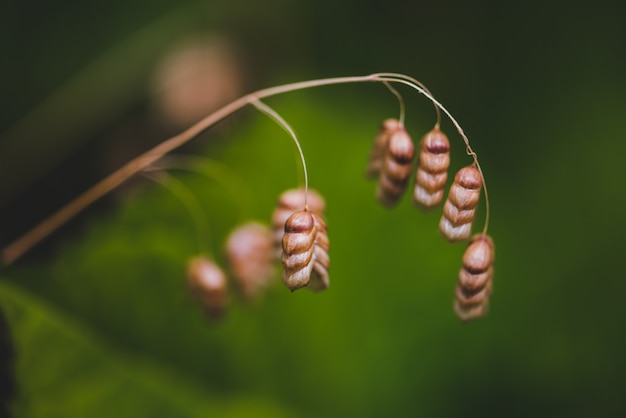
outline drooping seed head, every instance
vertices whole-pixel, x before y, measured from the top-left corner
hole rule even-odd
[[[394,132],[401,128],[401,123],[396,119],[390,119],[385,120],[380,127],[379,131],[374,143],[370,156],[370,161],[366,173],[366,177],[370,179],[377,178],[380,174],[383,164],[384,157],[389,139]]]
[[[325,223],[319,214],[305,210],[296,212],[287,219],[284,230],[282,259],[283,269],[283,281],[291,291],[307,286],[315,291],[324,289],[328,287],[328,269],[329,265],[328,250],[329,245]]]
[[[462,168],[456,175],[454,181],[450,189],[439,226],[441,232],[450,242],[466,239],[470,236],[472,223],[475,215],[475,210],[478,204],[481,191],[482,181],[480,173],[474,165]]]
[[[256,222],[250,222],[235,229],[229,236],[226,243],[226,252],[229,262],[231,274],[244,298],[248,301],[255,301],[270,282],[275,273],[274,265],[273,240],[271,232],[266,226]]]
[[[274,241],[274,255],[276,260],[280,260],[282,252],[282,243],[284,232],[285,222],[294,212],[303,210],[305,207],[305,189],[301,188],[288,190],[281,195],[274,211],[272,221]],[[309,188],[306,200],[309,210],[313,212],[323,214],[325,209],[325,202],[322,196],[315,190]]]
[[[208,317],[213,320],[219,319],[225,313],[228,303],[226,276],[216,263],[204,257],[199,256],[189,260],[187,268],[187,277],[189,288],[201,303]]]
[[[442,201],[444,193],[443,189],[447,180],[447,172],[450,162],[449,153],[450,147],[448,139],[446,135],[438,129],[433,129],[424,136],[420,144],[419,164],[416,174],[416,181],[414,191],[414,202],[423,209],[429,209],[435,207]]]
[[[411,173],[415,149],[414,145],[406,130],[400,129],[393,133],[389,139],[384,157],[377,190],[377,198],[385,207],[393,207],[398,203],[407,186],[408,179]]]
[[[463,255],[463,264],[459,274],[459,278],[456,289],[455,304],[455,311],[461,320],[466,321],[480,317],[486,313],[492,291],[493,267],[495,256],[495,251],[493,241],[487,234],[476,234],[472,238]]]

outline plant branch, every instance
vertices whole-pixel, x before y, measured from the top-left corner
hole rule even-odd
[[[419,81],[405,75],[392,73],[378,73],[364,76],[341,77],[321,79],[287,84],[260,90],[242,97],[226,105],[198,122],[183,132],[164,141],[150,150],[132,160],[96,184],[7,246],[2,249],[1,260],[4,265],[9,265],[20,257],[38,243],[88,206],[167,154],[188,142],[219,122],[247,105],[257,103],[257,107],[260,99],[285,93],[314,87],[341,84],[367,82],[387,82],[404,84],[410,86],[429,99],[436,106],[439,124],[439,109],[445,113],[451,120],[464,140],[469,154],[473,156],[476,164],[477,158],[460,126],[447,110],[437,101]],[[478,168],[482,177],[482,171],[477,163]],[[487,221],[488,219],[488,204],[487,206]]]

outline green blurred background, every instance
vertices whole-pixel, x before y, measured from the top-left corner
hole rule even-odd
[[[194,227],[183,205],[167,191],[139,177],[87,210],[11,267],[1,269],[0,300],[9,331],[4,333],[2,396],[17,417],[279,417],[348,416],[491,417],[625,417],[626,287],[623,157],[626,153],[626,26],[620,2],[462,2],[286,1],[195,1],[21,2],[10,0],[0,4],[0,245],[8,242],[124,162],[180,130],[201,112],[251,90],[305,79],[386,71],[407,73],[425,83],[462,124],[480,158],[490,191],[492,214],[490,229],[498,250],[491,310],[486,318],[463,326],[452,312],[453,293],[464,245],[446,243],[437,233],[438,211],[423,213],[413,208],[407,196],[395,210],[384,210],[373,200],[375,185],[363,180],[369,149],[381,120],[398,115],[397,102],[383,86],[370,84],[326,87],[267,100],[297,130],[306,155],[312,185],[326,197],[332,260],[331,289],[319,294],[301,291],[291,294],[277,282],[258,306],[246,306],[234,296],[228,316],[219,324],[209,324],[183,288],[185,261],[197,251]],[[247,217],[268,221],[278,195],[303,181],[293,146],[281,128],[247,108],[181,150],[215,159],[236,172],[237,190],[226,190],[220,182],[182,172],[172,173],[193,190],[206,212],[218,261],[223,262],[222,244],[228,231]],[[407,104],[407,126],[416,141],[431,127],[435,116],[431,106],[419,95],[401,88]],[[451,136],[453,169],[469,163],[460,139],[447,120],[442,127]],[[232,192],[251,203],[241,209]],[[192,62],[199,65],[196,73],[185,72]],[[194,79],[189,92],[181,86]]]

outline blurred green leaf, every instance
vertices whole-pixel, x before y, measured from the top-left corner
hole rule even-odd
[[[14,408],[16,416],[31,417],[55,417],[78,416],[103,417],[117,416],[140,417],[191,417],[212,416],[235,417],[271,417],[294,416],[276,404],[256,397],[218,396],[205,390],[192,380],[161,364],[156,363],[140,353],[132,353],[94,333],[92,329],[78,318],[67,315],[44,302],[3,281],[0,287],[0,298],[13,330],[14,343],[18,356],[16,371],[20,393]]]

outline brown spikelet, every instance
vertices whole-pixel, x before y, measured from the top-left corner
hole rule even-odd
[[[415,149],[413,142],[405,129],[399,129],[393,133],[389,139],[384,157],[377,190],[377,199],[385,206],[390,208],[396,205],[399,201],[406,188],[411,172]]]
[[[223,316],[227,308],[228,302],[226,277],[223,272],[215,262],[204,257],[199,256],[189,260],[187,268],[187,277],[189,288],[202,305],[208,317],[213,320],[217,320]]]
[[[287,190],[280,195],[276,208],[273,213],[272,225],[273,231],[274,253],[276,260],[280,260],[282,253],[282,245],[285,223],[293,213],[304,209],[305,201],[305,188]],[[316,190],[310,189],[308,191],[307,203],[310,211],[323,214],[325,209],[325,202],[322,196]]]
[[[270,282],[275,273],[274,262],[273,236],[268,227],[256,222],[250,222],[236,228],[229,236],[226,243],[226,254],[229,262],[230,272],[242,295],[248,301],[253,301],[259,298],[260,294]]]
[[[448,196],[443,209],[443,214],[440,221],[439,228],[442,234],[451,242],[466,239],[470,236],[472,223],[481,193],[482,181],[480,173],[474,165],[463,168],[457,172],[453,183],[449,191]]]
[[[416,174],[416,181],[414,191],[414,199],[415,203],[424,209],[429,209],[434,207],[441,203],[444,193],[444,187],[447,180],[447,172],[450,161],[449,153],[450,149],[449,141],[446,135],[438,129],[435,128],[425,135],[420,144],[419,164]]]
[[[382,124],[376,137],[370,156],[369,164],[366,173],[366,177],[370,179],[376,179],[380,174],[383,164],[384,157],[389,139],[394,132],[401,128],[400,122],[396,119],[389,118],[385,120]]]
[[[454,307],[456,315],[464,322],[483,316],[487,312],[489,304],[489,299],[492,291],[493,265],[495,258],[495,251],[493,241],[487,234],[476,234],[472,238],[463,256],[463,265],[459,273],[459,280],[457,284]]]
[[[283,252],[282,256],[283,272],[283,281],[291,291],[310,285],[311,290],[318,291],[328,287],[328,274],[329,262],[328,253],[329,243],[325,224],[322,218],[317,214],[307,210],[294,212],[285,223],[285,231],[283,239]]]

